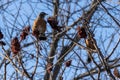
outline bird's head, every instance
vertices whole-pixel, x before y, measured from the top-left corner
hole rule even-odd
[[[48,15],[47,13],[43,12],[42,11],[39,15],[40,18],[44,18],[47,14]]]

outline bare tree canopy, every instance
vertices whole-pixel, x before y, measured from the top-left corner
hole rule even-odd
[[[119,62],[120,58],[119,53],[120,55],[120,1],[118,0],[0,0],[0,80],[115,80],[120,78]]]

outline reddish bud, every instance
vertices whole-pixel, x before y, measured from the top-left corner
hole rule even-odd
[[[72,60],[70,60],[65,63],[67,68],[68,67],[71,65]]]
[[[78,36],[81,38],[86,38],[87,36],[85,29],[82,27],[80,29],[79,25],[77,29],[78,31]]]

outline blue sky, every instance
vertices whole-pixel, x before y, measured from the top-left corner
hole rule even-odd
[[[6,42],[8,42],[9,46],[5,46],[5,49],[8,49],[10,46],[10,40],[17,35],[20,34],[21,30],[27,25],[33,26],[32,25],[34,20],[38,15],[41,11],[46,12],[49,14],[46,18],[46,20],[49,16],[53,15],[53,9],[51,5],[49,4],[46,5],[41,3],[37,0],[29,0],[29,2],[25,1],[27,0],[17,0],[13,2],[15,3],[10,3],[9,6],[4,6],[5,10],[2,10],[2,8],[0,8],[0,28],[6,37],[5,36],[3,40]],[[120,36],[120,29],[114,22],[104,11],[101,6],[97,12],[96,12],[92,18],[90,25],[91,26],[92,26],[91,30],[94,30],[92,29],[96,28],[94,32],[95,36],[95,38],[99,47],[105,56],[106,56],[110,53],[112,49],[116,44]],[[79,74],[85,72],[85,69],[82,69],[81,66],[83,67],[82,63],[79,63],[79,58],[76,57],[73,53],[74,52],[70,52],[70,54],[64,59],[68,60],[70,58],[73,60],[72,65],[74,66],[72,66],[65,71],[64,76],[68,78],[64,80],[71,80],[71,77],[75,76],[73,74],[75,69],[76,68],[72,67],[78,65],[78,63],[80,64],[79,67],[80,67],[76,74]],[[118,4],[117,3],[118,0],[110,0],[112,1],[107,1],[107,3],[103,4],[107,6],[107,8],[114,8],[111,6],[116,6],[117,8],[117,9],[112,9],[108,11],[120,21],[119,11],[118,10],[116,10],[120,8]],[[82,7],[89,5],[91,0],[82,0],[77,3],[77,4],[81,4],[78,6],[79,5],[74,5],[74,3],[71,3],[70,11],[73,12],[78,10]],[[47,56],[50,50],[50,46],[49,43],[51,42],[51,38],[49,36],[48,41],[49,42],[44,42],[44,41],[40,43],[42,48],[43,46],[44,48],[45,49],[41,50],[41,54],[45,57]],[[83,10],[81,9],[80,11],[72,15],[69,21],[68,26],[83,14]],[[77,45],[74,49],[76,50],[83,59],[85,61],[87,57],[87,53],[86,50],[80,49]],[[23,51],[25,51],[29,52],[27,56],[26,54],[27,58],[30,52],[30,54],[35,54],[36,49],[33,48],[36,46],[29,46],[31,47],[24,48]],[[25,44],[27,41],[28,43],[34,40],[32,35],[29,35],[25,41],[23,41],[21,45]],[[73,28],[67,33],[70,34],[75,34],[76,32],[76,27],[79,25],[81,25],[81,22],[80,22]],[[120,44],[111,58],[112,59],[117,56],[119,57],[118,53],[119,54],[120,53],[119,48],[120,50]],[[27,68],[31,67],[35,61],[33,58],[33,60],[29,59],[27,64],[27,61],[26,64]],[[38,68],[38,73],[41,72],[41,76],[44,75],[44,66]],[[61,39],[59,45],[60,45],[56,52],[60,52],[62,44],[63,39]],[[51,32],[51,28],[48,23],[47,28],[47,32],[45,33],[49,33]],[[39,66],[45,64],[45,59],[40,59],[40,61],[41,61]],[[68,5],[66,4],[62,5],[60,5],[61,8],[66,9],[67,9]],[[8,68],[8,75],[10,75],[12,67],[12,65],[9,65],[10,69],[10,71]],[[80,43],[84,45],[85,45],[84,41],[83,39],[78,42]],[[65,16],[62,17],[64,17],[68,14],[64,11],[61,12],[64,12],[61,14]],[[65,39],[64,45],[67,45],[69,41]],[[7,3],[5,2],[7,1],[4,0],[0,1],[2,4]],[[67,77],[68,73],[69,71],[71,75],[72,76]],[[88,64],[89,68],[93,68],[94,64],[92,67],[90,63],[89,66]],[[90,8],[88,7],[84,9],[87,11]],[[48,1],[46,0],[42,0],[46,3]],[[9,36],[10,33],[13,36],[11,37]],[[110,44],[110,40],[114,41]],[[0,72],[4,71],[3,70],[3,68],[2,68]],[[1,53],[4,53],[2,52],[4,51],[0,50]],[[98,58],[96,59],[97,55],[95,57],[96,60],[98,60]],[[118,30],[118,33],[116,33],[116,30]],[[62,22],[61,19],[58,21]],[[69,36],[72,38],[73,38],[73,36]],[[97,20],[99,20],[100,19],[99,23]],[[22,1],[22,4],[20,4],[21,2]],[[72,56],[72,57],[69,56],[73,55]],[[64,63],[63,66],[64,68]],[[49,1],[51,0],[47,0]],[[19,9],[19,13],[18,11]],[[18,37],[20,37],[19,35]],[[60,14],[59,15],[60,17]],[[102,44],[104,45],[101,45]],[[118,54],[115,54],[116,53]]]

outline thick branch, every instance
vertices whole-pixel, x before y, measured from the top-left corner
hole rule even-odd
[[[84,18],[87,19],[87,24],[89,24],[90,19],[91,20],[91,18],[95,12],[97,8],[98,5],[98,2],[95,2],[93,1],[93,3],[92,4],[95,4],[91,6],[90,10],[89,11],[83,14],[84,15],[74,22],[70,27],[68,27],[69,28],[63,31],[63,32],[57,34],[56,37],[60,37],[63,36],[67,31],[70,30],[71,28],[74,27],[74,25],[76,25],[78,22]],[[65,51],[63,51],[65,47],[64,46],[62,52],[58,60],[62,57],[64,58],[62,59],[62,61],[60,61],[62,63],[63,62],[66,55],[70,53],[68,52],[69,48],[68,49],[65,49]],[[57,65],[57,66],[56,65],[53,73],[53,75],[55,75],[55,79],[56,79],[57,75],[61,67],[61,65]],[[74,39],[77,42],[80,40],[77,38],[77,35],[74,37]],[[75,43],[74,42],[71,42],[71,44],[70,45],[67,45],[71,47],[73,45],[75,46]],[[83,23],[83,26],[85,26],[86,25],[86,22]],[[66,54],[64,57],[63,57],[63,54]],[[67,54],[65,53],[68,52]],[[73,46],[72,48],[74,48]],[[57,69],[57,72],[56,69]],[[96,0],[95,0],[96,1]]]

